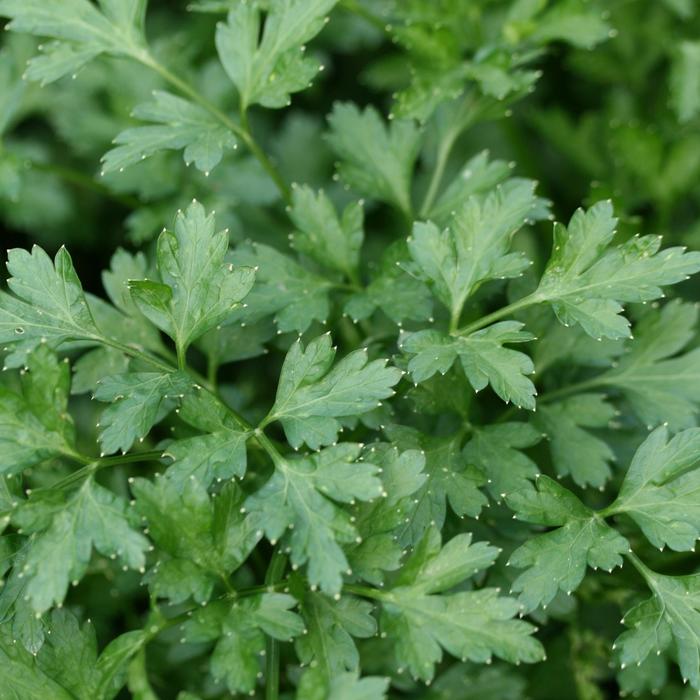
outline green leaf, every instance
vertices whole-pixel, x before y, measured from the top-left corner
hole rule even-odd
[[[289,215],[297,230],[290,238],[291,245],[302,254],[307,255],[321,265],[338,271],[353,279],[357,273],[360,251],[364,237],[364,214],[362,201],[349,204],[339,218],[331,201],[323,191],[316,193],[308,186],[292,186],[292,203]]]
[[[63,610],[54,610],[51,614],[46,642],[37,656],[37,665],[49,677],[56,681],[77,698],[86,698],[95,697],[101,680],[101,674],[97,667],[97,642],[94,629],[88,621],[81,626],[72,614]]]
[[[67,362],[60,362],[46,345],[41,345],[27,356],[27,369],[20,374],[21,394],[17,394],[4,386],[0,385],[0,445],[3,456],[0,474],[7,475],[17,474],[52,457],[76,458],[75,446],[75,430],[72,418],[68,412],[68,398],[70,382],[70,370]]]
[[[155,424],[167,416],[193,387],[192,382],[185,373],[133,372],[104,378],[99,382],[94,395],[97,400],[111,403],[102,413],[100,420],[100,441],[103,454],[129,450],[136,440],[142,440]]]
[[[641,602],[628,611],[623,618],[624,624],[630,628],[618,637],[613,648],[617,649],[622,668],[633,663],[640,664],[653,652],[657,654],[668,650],[675,659],[685,682],[689,682],[694,689],[700,691],[700,575],[676,576],[666,576],[651,571],[640,563],[646,582],[653,593],[652,597]]]
[[[303,458],[277,460],[274,473],[264,486],[248,498],[246,505],[256,526],[263,530],[268,538],[274,543],[289,529],[290,558],[293,568],[308,563],[307,577],[311,586],[320,586],[325,593],[334,594],[339,593],[342,583],[342,576],[350,567],[340,544],[357,541],[357,533],[349,515],[334,502],[351,503],[356,499],[367,501],[379,497],[383,489],[378,476],[379,468],[373,464],[357,460],[361,453],[361,445],[343,443]]]
[[[525,700],[525,680],[504,664],[500,664],[495,667],[485,668],[478,668],[465,664],[455,664],[437,678],[426,695],[426,700],[449,700],[457,695],[462,700]]]
[[[217,24],[216,45],[220,59],[226,72],[238,90],[242,112],[255,103],[270,108],[278,108],[290,105],[290,94],[307,88],[322,66],[315,58],[304,56],[305,44],[321,31],[327,20],[327,14],[336,5],[336,0],[273,0],[265,5],[267,12],[263,26],[261,14],[262,3],[256,1],[237,4],[229,13],[227,22]]]
[[[391,426],[386,431],[393,442],[411,450],[418,450],[425,462],[423,470],[427,478],[417,491],[411,487],[410,500],[402,509],[403,521],[398,527],[395,536],[401,546],[414,545],[432,525],[441,529],[445,522],[448,501],[453,512],[461,518],[466,516],[477,517],[488,500],[478,488],[486,483],[486,479],[480,469],[468,464],[461,453],[461,434],[445,437],[430,437],[412,429],[400,426]],[[386,493],[392,493],[395,489],[385,482]]]
[[[220,161],[225,151],[236,149],[238,145],[235,135],[203,108],[185,99],[163,91],[154,91],[153,101],[136,106],[132,116],[154,124],[129,128],[118,134],[114,141],[117,145],[102,157],[103,174],[123,170],[163,150],[183,150],[183,159],[188,166],[192,163],[207,176]]]
[[[300,660],[305,665],[310,665],[317,669],[327,683],[346,671],[359,671],[360,657],[353,638],[370,638],[376,634],[377,625],[372,613],[373,605],[356,597],[344,596],[337,602],[322,594],[307,592],[301,602],[300,611],[308,633],[296,639],[296,650]]]
[[[477,392],[490,385],[496,394],[507,403],[512,401],[518,407],[534,410],[536,390],[534,384],[526,375],[534,373],[534,366],[529,356],[521,352],[502,347],[506,343],[529,342],[535,337],[522,330],[524,324],[514,321],[503,321],[468,335],[448,336],[433,330],[424,330],[403,335],[400,342],[400,349],[412,356],[407,367],[415,382],[422,382],[439,372],[444,375],[458,358],[473,389]]]
[[[8,344],[12,350],[5,360],[7,367],[16,367],[24,364],[27,353],[44,341],[54,348],[69,340],[83,339],[97,341],[100,336],[69,254],[64,247],[60,248],[53,261],[39,246],[33,246],[31,253],[21,249],[13,249],[8,252],[7,266],[11,276],[8,280],[8,286],[15,296],[0,291],[0,343]]]
[[[693,428],[679,433],[669,440],[667,429],[660,427],[650,434],[634,455],[616,500],[607,510],[611,514],[626,514],[637,523],[651,543],[660,549],[667,546],[676,551],[694,551],[696,540],[700,538],[700,470],[695,468],[700,460],[700,428]]]
[[[9,26],[12,30],[60,40],[49,44],[44,49],[45,54],[30,61],[26,77],[47,83],[69,74],[73,74],[94,57],[102,53],[119,56],[141,56],[145,49],[143,30],[146,0],[101,0],[99,7],[87,0],[0,0],[0,14],[11,19]]]
[[[554,403],[541,405],[534,419],[535,425],[547,436],[555,469],[559,476],[571,475],[575,483],[580,486],[590,485],[602,490],[605,483],[611,476],[610,463],[615,460],[615,456],[608,444],[585,428],[606,428],[616,414],[614,407],[607,402],[605,396],[597,394],[583,394]]]
[[[677,354],[689,344],[693,337],[698,317],[698,310],[694,305],[672,301],[659,312],[653,312],[644,317],[635,328],[635,338],[628,350],[620,359],[615,368],[602,375],[597,381],[602,385],[611,385],[621,390],[640,419],[650,428],[661,423],[668,423],[673,430],[684,429],[695,425],[698,408],[698,396],[694,388],[700,377],[700,351],[693,349],[684,354]]]
[[[395,394],[392,388],[402,377],[401,370],[386,366],[386,360],[369,361],[366,350],[356,350],[333,365],[335,351],[329,333],[312,340],[305,349],[299,339],[294,343],[287,354],[281,372],[275,402],[264,424],[280,420],[290,444],[296,448],[305,443],[313,449],[336,442],[342,426],[338,418],[361,415],[381,405],[381,401]]]
[[[662,286],[678,283],[700,269],[700,252],[685,252],[685,248],[675,247],[659,252],[661,241],[659,236],[635,237],[620,245],[608,248],[616,231],[617,220],[613,215],[611,202],[606,201],[597,203],[585,212],[580,209],[575,212],[567,228],[560,224],[554,224],[554,251],[532,300],[550,302],[560,321],[566,325],[580,324],[586,333],[595,337],[620,338],[629,337],[629,322],[622,314],[622,303],[651,301],[663,296]]]
[[[412,209],[410,191],[410,186],[414,164],[420,146],[421,134],[411,120],[395,120],[387,127],[378,112],[371,106],[361,111],[352,103],[335,104],[329,119],[330,131],[327,139],[341,161],[338,165],[338,173],[342,180],[363,195],[392,204],[408,215]]]
[[[597,8],[588,8],[586,4],[574,0],[561,3],[552,7],[542,14],[538,15],[534,26],[534,30],[530,36],[530,40],[543,44],[555,41],[564,41],[577,47],[590,50],[615,34]]]
[[[194,479],[206,487],[215,480],[219,481],[244,476],[246,468],[246,442],[251,434],[245,432],[229,429],[223,429],[213,433],[176,441],[168,445],[165,454],[175,460],[168,468],[167,475],[170,480],[180,485],[189,479]]]
[[[222,604],[211,604],[207,607],[194,612],[193,616],[183,625],[185,639],[193,643],[218,639],[210,661],[210,669],[214,678],[225,683],[231,692],[254,692],[261,667],[262,654],[265,649],[265,634],[282,641],[289,641],[303,632],[304,624],[300,616],[290,610],[297,604],[293,596],[277,593],[265,593],[243,598],[232,605]]]
[[[375,443],[366,449],[366,457],[381,468],[385,496],[370,503],[357,504],[355,508],[355,523],[362,541],[345,549],[354,575],[376,585],[384,584],[385,572],[398,570],[405,552],[399,535],[409,536],[415,542],[424,531],[430,518],[445,518],[445,493],[441,499],[433,499],[421,488],[431,476],[433,487],[445,491],[453,485],[454,509],[477,507],[481,496],[476,490],[479,474],[461,468],[461,464],[455,463],[455,472],[442,470],[440,458],[440,444],[427,446],[436,448],[430,476],[425,473],[426,457],[423,441],[415,435],[418,449],[408,449],[402,452],[388,444]],[[394,434],[395,428],[390,428],[389,434],[402,443],[405,438],[408,445],[414,436],[409,434],[408,439],[402,433]]]
[[[228,231],[214,232],[214,214],[207,215],[202,205],[194,200],[186,211],[178,214],[173,232],[163,231],[158,239],[158,268],[162,282],[132,280],[129,286],[137,307],[157,326],[174,339],[180,352],[184,352],[190,343],[225,320],[240,303],[250,290],[254,280],[254,270],[223,263],[228,247]]]
[[[387,697],[386,693],[391,679],[372,676],[368,676],[360,678],[358,673],[340,673],[329,680],[321,678],[319,672],[312,668],[303,674],[296,696],[297,700],[335,700],[385,700]]]
[[[435,664],[441,661],[443,648],[458,658],[482,663],[487,662],[495,655],[511,662],[535,662],[544,658],[544,652],[539,642],[531,636],[535,629],[526,622],[512,619],[521,608],[513,598],[500,597],[496,588],[448,593],[444,592],[492,563],[499,551],[483,543],[471,544],[471,536],[467,534],[457,535],[441,550],[438,530],[430,529],[413,556],[414,561],[406,565],[400,585],[382,593],[382,628],[393,641],[398,662],[406,666],[414,677],[428,681],[433,678]]]
[[[529,423],[509,422],[500,424],[485,425],[474,429],[471,438],[464,448],[463,455],[465,462],[477,466],[488,478],[487,487],[494,499],[498,500],[529,486],[529,480],[537,475],[539,471],[537,464],[521,451],[538,443],[544,436]]]
[[[263,534],[254,525],[251,518],[242,514],[243,494],[234,484],[227,484],[213,501],[204,487],[193,479],[179,485],[164,477],[153,483],[145,479],[133,479],[132,490],[136,498],[136,508],[148,524],[150,536],[167,558],[157,563],[148,573],[146,578],[154,595],[168,597],[173,604],[181,603],[191,595],[200,604],[209,599],[215,579],[226,578],[245,561]]]
[[[496,186],[507,180],[512,171],[513,165],[500,160],[489,161],[489,152],[485,150],[470,158],[428,212],[428,219],[442,224],[447,223],[459,207],[464,205],[474,195],[484,195],[490,192],[493,199],[493,191]]]
[[[247,307],[235,315],[243,327],[271,316],[280,333],[292,331],[304,332],[316,320],[324,324],[331,313],[328,293],[332,285],[329,280],[306,269],[289,257],[264,244],[253,243],[237,247],[232,256],[233,264],[251,267],[256,271],[254,286],[246,299]]]
[[[687,122],[692,120],[700,110],[700,41],[682,41],[676,49],[670,78],[671,104],[680,122]]]
[[[530,538],[511,554],[508,564],[526,570],[514,580],[511,591],[520,593],[520,600],[527,612],[541,606],[546,607],[559,591],[569,594],[579,586],[585,575],[586,567],[601,568],[609,571],[622,564],[622,554],[631,551],[627,540],[606,524],[604,520],[580,501],[575,495],[546,476],[540,476],[534,486],[509,495],[506,500],[518,519],[541,525],[553,526],[558,529]]]
[[[362,320],[371,316],[379,308],[398,325],[408,320],[425,321],[431,318],[433,310],[432,294],[424,283],[407,273],[404,267],[407,255],[405,242],[397,241],[388,246],[384,252],[379,267],[371,281],[361,290],[353,294],[348,300],[344,308],[345,313],[349,314],[354,320]]]
[[[126,514],[126,504],[119,498],[95,482],[93,478],[87,478],[79,489],[66,498],[56,492],[34,497],[13,512],[12,521],[26,533],[34,535],[22,571],[26,584],[24,593],[36,614],[42,614],[53,605],[63,603],[70,582],[80,580],[87,570],[93,548],[105,556],[117,558],[128,568],[143,569],[148,541],[131,527]]]
[[[533,214],[540,205],[540,199],[534,194],[535,183],[528,180],[512,179],[497,187],[486,196],[473,195],[464,202],[451,217],[448,227],[442,230],[432,222],[414,224],[412,235],[408,241],[410,254],[423,275],[433,286],[436,295],[449,310],[454,323],[458,322],[465,301],[486,281],[519,276],[531,264],[521,252],[508,253],[514,235]]]
[[[75,700],[75,696],[70,692],[48,676],[38,667],[32,654],[27,651],[20,644],[15,644],[10,631],[5,624],[0,629],[0,658],[5,676],[2,689],[3,697],[11,700],[49,698],[57,700]]]

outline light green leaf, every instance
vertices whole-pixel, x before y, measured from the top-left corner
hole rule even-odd
[[[183,150],[183,159],[188,166],[192,163],[207,176],[220,161],[225,151],[237,148],[237,140],[231,131],[219,123],[209,112],[185,99],[163,91],[154,91],[152,102],[137,106],[132,113],[134,117],[155,124],[130,128],[118,134],[114,142],[117,146],[106,153],[102,159],[104,173],[120,171],[163,150]]]
[[[274,0],[266,5],[267,12],[263,26],[261,11],[262,3],[256,1],[239,3],[230,11],[227,22],[217,24],[216,44],[220,60],[239,93],[241,112],[249,106],[257,103],[269,108],[280,108],[290,104],[290,94],[307,88],[322,66],[315,58],[305,56],[303,45],[320,32],[327,20],[327,14],[336,5],[336,0]]]
[[[34,534],[23,569],[23,577],[26,581],[25,593],[34,612],[43,613],[53,605],[63,603],[70,582],[80,580],[88,567],[93,548],[103,555],[117,558],[128,568],[141,569],[145,566],[145,552],[148,547],[147,539],[132,528],[126,516],[126,503],[95,482],[93,478],[87,478],[79,489],[66,498],[57,493],[34,497],[15,510],[12,517],[13,522],[27,534]]]
[[[64,247],[60,248],[53,261],[41,248],[35,245],[30,253],[21,249],[13,249],[8,252],[8,269],[11,275],[7,284],[15,296],[0,291],[0,343],[7,344],[13,349],[6,359],[7,367],[15,367],[23,365],[27,354],[44,340],[54,348],[67,341],[81,339],[97,341],[100,335],[93,318],[84,293],[68,253]]]
[[[605,428],[617,413],[614,407],[607,402],[605,396],[597,394],[583,394],[557,402],[541,405],[534,419],[535,425],[547,436],[555,469],[559,476],[571,475],[575,483],[581,486],[590,485],[601,489],[611,475],[610,463],[614,461],[615,456],[608,444],[585,428]]]
[[[428,212],[428,219],[443,224],[449,220],[460,206],[464,205],[473,195],[482,195],[493,191],[496,186],[504,182],[511,175],[513,165],[500,160],[489,160],[489,152],[484,150],[471,158],[458,173]]]
[[[239,305],[253,285],[254,273],[253,269],[223,263],[228,247],[228,231],[214,232],[214,214],[206,215],[203,205],[193,201],[186,211],[178,214],[173,232],[163,231],[158,239],[158,269],[163,283],[131,280],[130,285],[131,294],[137,306],[151,321],[174,339],[181,354],[196,339],[225,320]]]
[[[334,594],[339,593],[342,583],[342,576],[350,567],[340,544],[356,541],[357,533],[349,515],[333,502],[350,503],[356,499],[367,501],[379,497],[382,492],[382,484],[378,477],[379,467],[365,461],[357,461],[362,449],[360,445],[343,443],[303,458],[278,460],[272,477],[262,488],[248,498],[246,505],[256,526],[263,530],[268,538],[274,543],[289,529],[290,560],[296,568],[308,562],[307,577],[311,586],[320,586],[325,593]]]
[[[593,511],[584,505],[575,495],[546,476],[540,476],[534,485],[510,495],[506,498],[509,507],[514,510],[517,518],[524,521],[558,528],[530,538],[511,555],[508,564],[526,570],[514,580],[511,591],[520,593],[520,600],[525,609],[529,611],[541,606],[546,607],[560,590],[569,594],[579,586],[585,575],[587,566],[609,570],[622,565],[621,555],[630,551],[629,542]]]
[[[193,389],[193,384],[186,374],[179,372],[166,373],[152,372],[133,372],[104,378],[99,382],[94,395],[97,400],[112,403],[102,413],[100,420],[100,438],[103,454],[109,454],[120,450],[126,453],[137,439],[142,440],[149,432],[154,425],[168,415],[185,395]]]
[[[402,377],[402,371],[386,365],[386,360],[369,361],[366,350],[357,350],[344,357],[333,366],[335,351],[329,333],[312,340],[305,349],[299,339],[294,343],[287,354],[281,372],[275,403],[264,422],[280,421],[290,444],[296,448],[305,443],[313,449],[335,442],[342,427],[339,418],[361,415],[381,405],[381,401],[395,394],[392,388]]]
[[[611,514],[626,514],[636,522],[652,544],[660,549],[667,546],[676,551],[694,551],[696,540],[700,538],[700,470],[695,468],[700,461],[700,428],[687,429],[668,440],[668,432],[663,426],[650,434],[636,452],[623,482],[617,499],[606,511]]]
[[[292,203],[289,215],[297,230],[290,238],[291,244],[296,250],[310,257],[324,267],[328,267],[344,274],[352,280],[357,274],[360,251],[364,237],[364,214],[362,201],[349,204],[339,218],[331,201],[323,191],[316,193],[307,186],[292,186]]]
[[[67,410],[70,381],[70,370],[67,362],[60,362],[46,345],[41,345],[27,356],[27,370],[20,374],[21,394],[17,394],[4,386],[0,385],[0,447],[3,456],[0,473],[6,476],[20,473],[27,468],[33,466],[53,457],[66,457],[76,459],[74,423]]]
[[[415,382],[425,381],[437,372],[444,374],[451,368],[455,360],[459,358],[465,373],[473,389],[477,392],[490,385],[496,394],[507,403],[511,401],[520,408],[535,409],[536,388],[526,375],[534,373],[534,366],[530,358],[524,353],[502,347],[506,343],[528,342],[533,339],[532,335],[522,330],[524,324],[514,321],[504,321],[467,335],[448,336],[433,330],[425,330],[403,335],[400,342],[400,349],[412,356],[407,367]]]
[[[395,120],[387,127],[378,112],[371,106],[361,112],[353,103],[336,104],[329,118],[330,129],[328,140],[331,146],[341,160],[338,166],[339,176],[350,186],[363,195],[384,201],[394,205],[408,215],[411,211],[410,183],[415,160],[420,146],[421,134],[411,120]]]
[[[143,56],[145,49],[143,29],[146,0],[101,0],[99,7],[88,0],[0,0],[0,15],[10,18],[9,28],[16,31],[60,40],[47,44],[44,54],[30,61],[27,77],[46,83],[75,72],[94,57],[102,53],[118,56]]]
[[[700,110],[700,41],[682,41],[676,50],[670,78],[671,100],[672,106],[680,122],[687,122],[693,119]]]
[[[486,196],[473,195],[462,204],[452,216],[448,227],[443,230],[433,223],[416,222],[408,242],[410,253],[423,276],[432,283],[436,295],[449,310],[455,327],[465,302],[485,281],[519,276],[529,266],[529,262],[521,252],[508,253],[514,235],[533,214],[540,205],[540,199],[534,194],[535,183],[528,180],[512,179],[498,186]]]
[[[588,8],[585,3],[575,0],[563,2],[553,6],[545,12],[537,16],[533,31],[528,38],[538,43],[545,44],[555,41],[564,41],[577,47],[591,50],[598,44],[605,41],[614,34],[602,13],[595,7]]]
[[[441,661],[443,648],[457,658],[482,663],[487,662],[495,655],[511,662],[535,662],[543,659],[544,651],[539,642],[531,636],[535,629],[525,621],[511,619],[521,610],[518,602],[512,598],[500,597],[496,588],[450,593],[444,592],[482,568],[490,566],[498,551],[484,544],[470,545],[470,535],[460,535],[440,550],[440,534],[433,528],[427,532],[413,557],[419,560],[406,566],[411,575],[403,575],[400,586],[381,593],[382,611],[382,628],[393,641],[398,663],[406,666],[414,677],[428,681],[433,677],[435,664]]]
[[[651,301],[663,296],[662,286],[678,283],[700,269],[700,252],[685,252],[685,248],[675,247],[659,252],[661,241],[657,236],[634,237],[621,245],[609,248],[618,221],[613,216],[611,202],[598,202],[585,212],[580,209],[573,215],[567,228],[560,224],[554,224],[554,251],[532,301],[550,302],[559,320],[566,325],[580,324],[587,334],[596,337],[620,338],[629,336],[629,322],[622,314],[622,303]]]

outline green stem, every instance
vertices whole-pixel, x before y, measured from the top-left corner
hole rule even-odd
[[[241,123],[244,133],[244,140],[248,148],[258,160],[264,169],[276,185],[287,205],[291,204],[291,190],[279,172],[272,163],[265,152],[262,150],[255,140],[250,129],[247,112],[245,109],[241,109],[240,114]]]
[[[468,335],[489,325],[494,322],[499,320],[504,317],[511,315],[517,311],[542,302],[543,298],[532,294],[487,315],[459,330],[454,331],[450,334],[457,336]]]
[[[543,394],[538,397],[538,403],[546,403],[568,397],[568,396],[586,391],[593,388],[604,386],[607,382],[604,376],[599,376],[591,379],[575,383]]]
[[[255,140],[249,127],[246,112],[242,111],[240,116],[241,124],[237,124],[226,114],[202,95],[189,84],[160,63],[147,50],[134,55],[142,64],[150,68],[159,75],[167,82],[215,117],[218,121],[240,139],[257,159],[276,185],[286,203],[290,203],[291,193],[288,185]]]
[[[440,144],[438,149],[435,167],[425,196],[419,212],[419,217],[424,218],[428,216],[439,189],[449,157],[459,132],[455,130],[450,130]]]
[[[141,349],[127,345],[113,339],[101,336],[97,336],[89,339],[98,342],[106,346],[111,347],[122,352],[128,356],[135,359],[139,359],[152,365],[165,372],[173,372],[175,368],[160,359]]]
[[[633,565],[644,579],[649,588],[654,592],[656,591],[656,587],[652,572],[637,556],[634,552],[630,551],[624,555]]]
[[[266,661],[265,700],[278,700],[279,696],[280,672],[280,654],[279,641],[268,635],[266,646]],[[272,556],[265,578],[265,584],[269,586],[274,586],[282,580],[287,563],[287,557],[282,550],[281,547],[277,547]]]
[[[181,343],[177,343],[176,349],[177,355],[177,365],[178,369],[182,372],[186,370],[187,366],[186,361],[186,349],[179,344]]]
[[[383,591],[365,586],[353,584],[345,584],[343,588],[346,591],[367,598],[382,602],[387,599],[387,594]]]

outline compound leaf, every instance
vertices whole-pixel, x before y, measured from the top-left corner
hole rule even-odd
[[[255,270],[223,262],[229,245],[227,231],[215,232],[214,214],[207,215],[202,205],[194,200],[186,211],[178,214],[173,232],[164,230],[158,238],[158,268],[162,282],[132,280],[129,286],[136,305],[155,325],[172,337],[181,353],[196,339],[225,320],[237,307],[253,286]]]
[[[336,104],[329,118],[330,129],[328,140],[331,146],[341,160],[338,166],[338,173],[342,180],[363,195],[381,200],[394,205],[407,214],[411,212],[410,182],[413,168],[420,144],[420,132],[411,120],[395,120],[387,127],[378,112],[371,106],[361,112],[353,103]]]
[[[107,152],[102,158],[103,174],[123,170],[129,166],[142,161],[163,150],[183,150],[183,159],[188,166],[192,163],[207,176],[221,160],[224,151],[237,148],[237,139],[229,129],[223,126],[205,109],[185,99],[163,91],[154,91],[153,101],[137,106],[132,113],[134,117],[153,124],[133,127],[119,133],[114,141],[116,147]]]
[[[377,407],[383,399],[388,398],[394,394],[393,387],[403,375],[400,369],[386,366],[386,360],[369,361],[366,350],[354,351],[333,365],[335,354],[330,335],[325,334],[313,340],[304,348],[299,339],[294,343],[287,354],[282,368],[275,402],[265,422],[280,421],[290,444],[296,448],[305,443],[313,449],[336,442],[341,426],[338,418],[361,415]]]
[[[558,528],[530,538],[511,555],[508,564],[525,570],[513,582],[511,591],[520,593],[520,601],[527,611],[550,604],[559,590],[569,594],[579,586],[584,577],[587,566],[609,570],[622,565],[621,555],[630,551],[629,543],[593,511],[584,505],[575,495],[546,476],[540,476],[534,486],[509,495],[506,500],[518,519],[541,525],[553,526]]]

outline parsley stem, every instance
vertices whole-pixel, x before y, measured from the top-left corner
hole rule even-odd
[[[267,155],[260,147],[253,137],[248,118],[247,110],[241,108],[240,115],[241,123],[244,133],[244,140],[247,146],[260,163],[277,187],[287,205],[291,204],[291,192],[290,188],[270,160]]]
[[[268,635],[266,645],[266,663],[265,696],[265,700],[278,700],[279,695],[280,657],[279,641]],[[265,584],[269,586],[274,586],[282,580],[287,563],[287,556],[278,545],[273,554],[265,576]]]
[[[343,589],[348,592],[382,602],[386,600],[386,595],[381,591],[377,589],[365,586],[352,584],[344,584]]]
[[[454,336],[468,335],[489,325],[494,322],[499,320],[529,306],[540,303],[544,300],[539,296],[535,294],[531,294],[490,314],[486,315],[461,329],[453,331],[451,334]]]
[[[435,165],[428,188],[419,212],[419,217],[424,218],[428,217],[432,206],[434,202],[440,186],[449,157],[460,130],[452,129],[447,133],[438,146],[437,156]]]
[[[630,551],[625,554],[627,558],[642,576],[650,589],[654,592],[656,591],[653,578],[650,574],[652,573],[648,567],[644,564],[634,552]]]
[[[291,200],[290,188],[254,138],[250,129],[246,112],[242,110],[240,116],[241,124],[237,123],[190,85],[159,62],[149,53],[149,52],[145,51],[133,55],[143,64],[150,68],[159,75],[167,82],[200,106],[208,112],[242,141],[259,162],[277,187],[285,202],[289,204]]]
[[[538,399],[538,403],[545,403],[565,398],[571,395],[583,392],[587,390],[605,385],[607,383],[604,376],[600,376],[559,388],[555,390],[542,394]]]

